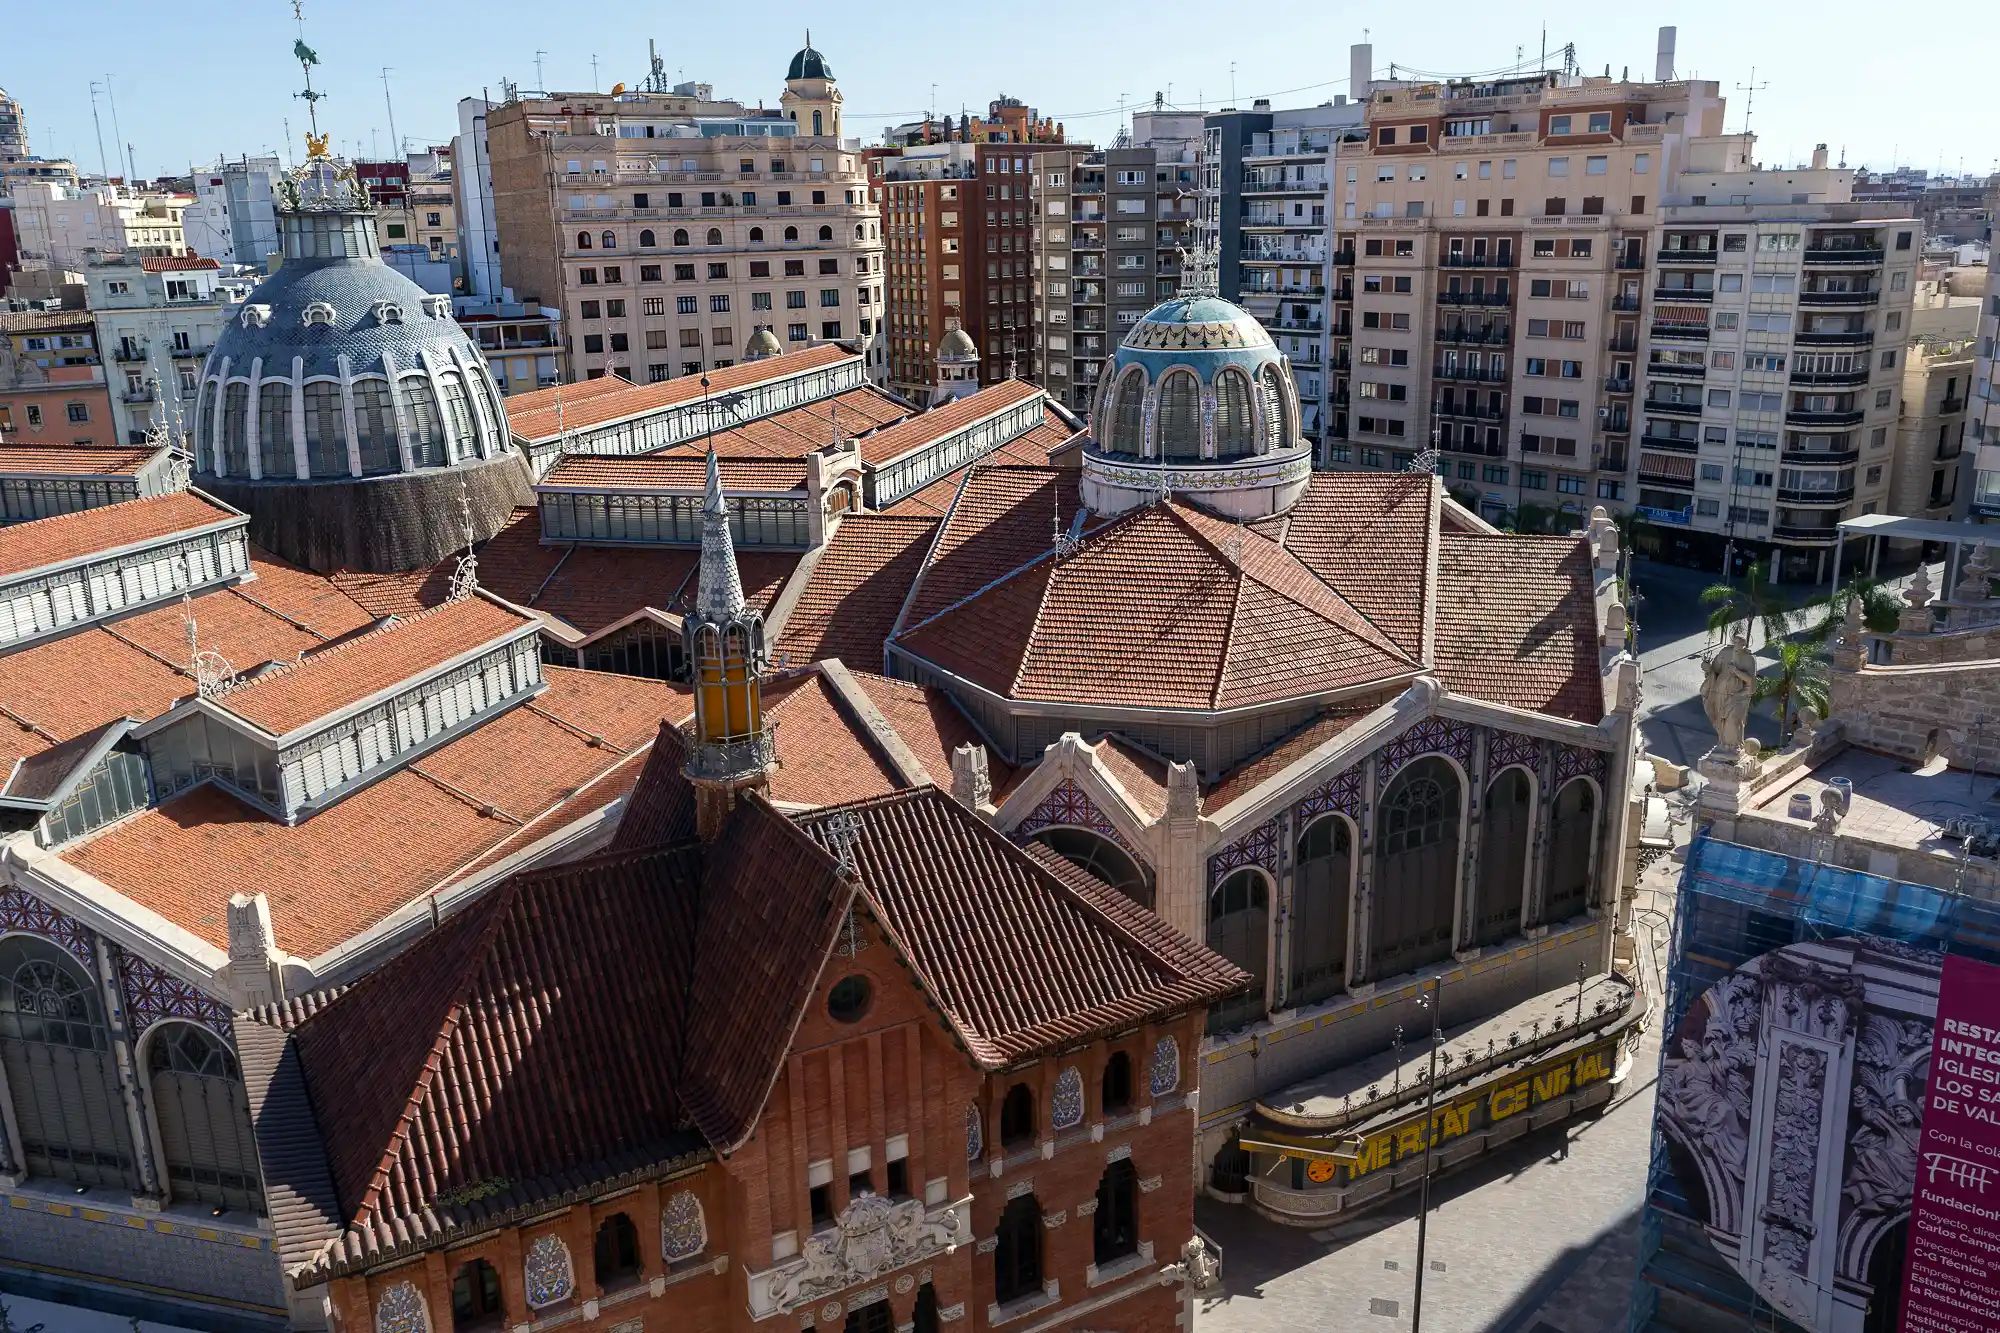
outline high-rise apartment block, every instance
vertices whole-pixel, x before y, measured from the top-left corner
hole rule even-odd
[[[1145,312],[1178,290],[1182,251],[1193,244],[1199,212],[1198,155],[1204,130],[1200,114],[1156,111],[1134,114],[1132,129],[1107,149],[1068,148],[1044,150],[1031,183],[1032,211],[1039,229],[1035,241],[1034,375],[1051,396],[1076,411],[1088,412],[1108,355]]]
[[[195,168],[191,175],[195,199],[182,216],[186,247],[193,254],[222,263],[265,267],[280,249],[276,209],[276,194],[283,165],[275,154],[217,160],[213,165]]]
[[[884,286],[888,380],[892,389],[916,401],[924,401],[937,379],[936,356],[941,341],[951,330],[963,330],[983,353],[981,382],[990,384],[1027,370],[1032,356],[1032,239],[1038,225],[1029,189],[1043,148],[1029,143],[947,141],[869,155],[869,193],[881,212],[887,277]]]
[[[872,342],[881,317],[882,249],[879,215],[870,201],[858,143],[842,138],[842,97],[824,56],[808,47],[793,57],[778,111],[712,99],[704,85],[682,85],[673,92],[537,95],[495,106],[485,116],[485,148],[505,288],[522,301],[560,309],[574,378],[615,374],[645,383],[732,365],[753,333],[768,328],[789,348],[827,340]]]

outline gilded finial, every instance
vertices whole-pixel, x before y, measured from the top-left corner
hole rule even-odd
[[[330,134],[316,134],[307,130],[305,137],[308,157],[315,159],[327,157]]]

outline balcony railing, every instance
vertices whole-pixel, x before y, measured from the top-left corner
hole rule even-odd
[[[1655,338],[1687,339],[1707,341],[1711,335],[1707,324],[1692,324],[1669,321],[1656,320],[1652,325],[1652,333]]]
[[[1884,261],[1885,251],[1878,247],[1820,247],[1807,249],[1802,253],[1806,263],[1816,265],[1879,265]]]
[[[158,395],[155,389],[149,387],[138,389],[128,389],[120,392],[120,397],[123,402],[130,404],[136,404],[157,401]]]
[[[1459,403],[1445,402],[1436,407],[1436,414],[1441,417],[1456,419],[1467,419],[1491,423],[1502,422],[1506,417],[1506,410],[1484,407],[1470,403]]]
[[[1803,306],[1825,307],[1830,306],[1873,306],[1879,302],[1880,292],[1873,290],[1830,291],[1810,291],[1799,292],[1799,303]]]
[[[1655,301],[1709,303],[1713,301],[1715,293],[1712,289],[1669,287],[1656,287],[1653,294]]]
[[[1276,316],[1263,321],[1268,329],[1291,333],[1316,334],[1324,331],[1323,323],[1319,320],[1294,317]]]
[[[1803,467],[1820,466],[1839,466],[1856,462],[1861,454],[1858,445],[1832,450],[1809,450],[1787,449],[1781,456],[1782,465]]]
[[[1356,251],[1351,247],[1335,250],[1332,254],[1333,263],[1337,266],[1353,266],[1356,261]]]
[[[1664,362],[1647,365],[1648,376],[1682,379],[1701,380],[1706,378],[1706,365]]]
[[[1630,377],[1608,376],[1603,382],[1605,392],[1616,394],[1631,394],[1634,390],[1634,382]]]
[[[1511,339],[1505,329],[1489,329],[1445,328],[1439,330],[1436,336],[1438,343],[1452,345],[1507,345]]]
[[[1845,410],[1823,411],[1787,410],[1785,420],[1788,425],[1820,429],[1852,427],[1861,424],[1865,415],[1862,409],[1849,409]]]
[[[1791,542],[1832,543],[1837,537],[1837,528],[1832,526],[1776,524],[1772,530],[1774,541]]]
[[[1656,263],[1662,266],[1683,266],[1710,265],[1717,262],[1717,251],[1710,249],[1696,249],[1662,248],[1656,252]]]
[[[1614,261],[1614,269],[1628,271],[1643,271],[1647,265],[1644,255],[1635,255],[1619,254]]]
[[[1661,435],[1651,432],[1645,432],[1639,437],[1643,447],[1663,449],[1676,452],[1697,453],[1699,449],[1699,442],[1695,438]]]
[[[1643,409],[1649,412],[1668,415],[1698,417],[1702,411],[1702,404],[1698,401],[1656,400],[1649,398],[1643,401]]]
[[[148,359],[146,350],[119,346],[112,349],[112,358],[116,363],[135,364],[144,362]]]
[[[1607,350],[1615,354],[1631,354],[1637,351],[1637,339],[1629,338],[1615,338],[1608,345]]]
[[[1505,384],[1510,378],[1509,371],[1444,364],[1434,367],[1434,377],[1443,380],[1460,382]]]
[[[1641,301],[1637,295],[1618,295],[1613,298],[1612,309],[1618,312],[1635,312],[1639,310]]]
[[[1794,370],[1790,376],[1790,382],[1798,385],[1841,387],[1863,386],[1870,377],[1869,368],[1863,367],[1849,370],[1818,372]]]
[[[1795,342],[1802,346],[1870,346],[1874,340],[1873,332],[1863,330],[1844,330],[1840,331],[1801,331],[1795,334]]]
[[[1629,456],[1622,445],[1616,448],[1607,448],[1597,459],[1597,470],[1609,474],[1623,474],[1629,466]]]
[[[1962,411],[1967,407],[1967,399],[1960,397],[1948,397],[1940,401],[1939,411],[1943,414],[1950,414]]]
[[[1440,262],[1441,266],[1447,268],[1498,269],[1513,269],[1517,263],[1512,252],[1491,254],[1483,253],[1448,253],[1442,256]]]
[[[1507,293],[1452,289],[1440,289],[1436,297],[1440,304],[1460,306],[1507,306],[1511,300]]]
[[[1843,505],[1853,499],[1855,486],[1850,482],[1844,486],[1833,489],[1811,489],[1779,486],[1777,493],[1778,500],[1783,503],[1816,506],[1834,506]]]

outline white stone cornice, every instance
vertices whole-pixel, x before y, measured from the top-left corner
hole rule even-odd
[[[1095,802],[1121,836],[1150,859],[1154,858],[1157,826],[1153,816],[1138,806],[1111,774],[1099,755],[1099,745],[1085,743],[1077,732],[1067,732],[1044,750],[1041,760],[1009,794],[997,810],[992,823],[1001,831],[1009,834],[1066,778],[1076,782]]]
[[[36,846],[31,835],[23,833],[0,844],[0,879],[15,881],[25,891],[70,915],[97,933],[203,987],[225,1003],[229,1001],[227,984],[219,980],[229,964],[227,952],[126,896],[63,859],[58,852]]]

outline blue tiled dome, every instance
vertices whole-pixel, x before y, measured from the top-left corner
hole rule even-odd
[[[814,79],[832,80],[836,77],[822,54],[809,45],[795,54],[788,69],[787,80]]]
[[[1141,458],[1188,459],[1245,457],[1298,446],[1299,408],[1289,365],[1261,324],[1243,308],[1213,295],[1191,295],[1163,301],[1138,320],[1120,344],[1100,392],[1093,428],[1094,447],[1101,453]]]

